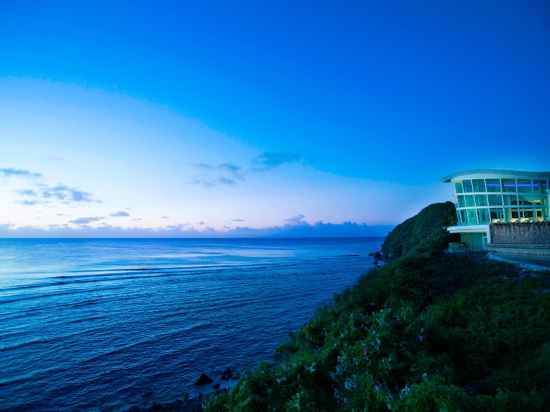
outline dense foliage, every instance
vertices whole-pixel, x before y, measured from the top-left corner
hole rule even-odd
[[[363,277],[356,286],[335,297],[333,304],[318,311],[315,317],[278,350],[285,359],[276,365],[263,365],[242,378],[234,389],[210,399],[206,411],[519,411],[547,411],[550,404],[550,293],[546,293],[548,274],[528,274],[513,266],[466,256],[447,256],[441,252],[441,241],[434,237],[431,249],[424,247],[421,253],[397,259]]]
[[[444,228],[456,224],[456,213],[454,204],[450,202],[436,203],[428,206],[415,216],[408,219],[399,225],[388,235],[383,244],[382,249],[382,253],[385,259],[395,259],[403,256],[417,254],[429,251],[441,244],[446,244],[454,238]]]

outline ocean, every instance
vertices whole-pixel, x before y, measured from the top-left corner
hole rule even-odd
[[[382,238],[356,238],[352,239],[0,239],[0,411],[123,411],[132,406],[148,406],[155,402],[171,402],[188,392],[192,397],[211,388],[197,388],[192,384],[203,371],[216,379],[227,366],[242,371],[273,358],[276,347],[308,320],[317,308],[330,301],[332,295],[351,286],[374,264],[368,253],[379,249]]]

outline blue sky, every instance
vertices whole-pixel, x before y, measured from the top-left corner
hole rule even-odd
[[[0,2],[0,201],[0,224],[4,232],[95,233],[129,232],[178,234],[217,233],[302,226],[310,230],[319,220],[337,225],[351,221],[367,233],[373,226],[397,223],[431,201],[447,199],[449,190],[438,179],[455,170],[486,167],[550,170],[550,127],[547,114],[550,92],[550,9],[541,2],[452,2],[393,2],[385,6],[372,2],[204,2],[117,2]]]

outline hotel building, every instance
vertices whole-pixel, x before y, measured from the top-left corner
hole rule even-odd
[[[505,170],[473,170],[457,173],[446,177],[442,180],[453,185],[454,197],[457,213],[457,225],[448,228],[448,232],[460,234],[461,241],[468,250],[486,250],[492,243],[492,234],[501,233],[504,229],[511,234],[510,227],[506,228],[501,224],[514,225],[514,234],[518,232],[516,224],[530,224],[543,223],[539,225],[523,226],[518,229],[523,232],[535,230],[540,238],[541,229],[547,231],[550,219],[549,215],[550,195],[550,172],[532,172]],[[514,243],[514,239],[510,239],[510,243]]]

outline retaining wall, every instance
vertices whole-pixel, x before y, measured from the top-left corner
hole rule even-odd
[[[539,222],[535,223],[516,223],[492,224],[490,225],[491,245],[548,245],[550,248],[550,222]]]

